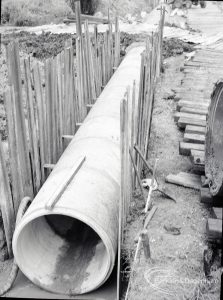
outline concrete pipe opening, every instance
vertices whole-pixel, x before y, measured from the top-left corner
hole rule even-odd
[[[17,259],[22,267],[22,271],[26,274],[29,274],[29,278],[37,285],[49,291],[64,294],[69,294],[73,295],[85,293],[95,289],[101,285],[106,279],[110,270],[110,259],[109,252],[103,240],[95,230],[84,222],[72,217],[64,215],[53,214],[51,215],[41,216],[33,220],[24,226],[19,235],[16,249],[17,255]]]

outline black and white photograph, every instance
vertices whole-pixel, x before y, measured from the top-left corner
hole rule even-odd
[[[10,299],[136,300],[223,300],[222,214],[223,202],[223,1],[186,0],[1,0],[0,47],[0,297]]]

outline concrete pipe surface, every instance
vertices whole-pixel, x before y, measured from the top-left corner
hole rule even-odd
[[[213,196],[218,196],[223,195],[223,80],[219,80],[216,84],[211,97],[211,104],[209,109],[207,131],[206,135],[205,166],[205,171],[206,175],[210,180],[210,190]]]
[[[117,248],[118,226],[118,204],[120,192],[120,102],[124,95],[128,85],[132,86],[135,79],[137,88],[136,95],[137,97],[140,74],[141,53],[145,50],[143,46],[139,46],[130,50],[105,88],[78,131],[64,152],[48,178],[35,198],[21,221],[16,228],[13,238],[13,251],[18,265],[22,272],[35,284],[44,289],[55,293],[76,295],[86,293],[98,288],[108,279],[114,267]],[[77,161],[85,155],[86,160],[77,174],[72,180],[52,210],[47,210],[45,206],[47,202]]]

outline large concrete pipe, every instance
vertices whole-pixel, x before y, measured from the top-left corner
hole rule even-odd
[[[211,103],[209,108],[208,119],[207,131],[206,136],[205,159],[205,172],[210,181],[210,190],[213,196],[223,196],[223,80],[219,80],[216,84],[213,91],[211,98]]]
[[[96,289],[104,283],[110,275],[114,266],[117,247],[118,225],[118,203],[120,192],[120,101],[123,97],[128,85],[132,86],[134,80],[139,84],[141,55],[144,49],[143,45],[131,49],[103,91],[82,125],[56,165],[45,183],[25,214],[21,222],[16,228],[13,239],[13,253],[20,269],[33,283],[46,290],[62,294],[82,294]],[[46,209],[46,205],[76,163],[82,157],[87,157],[85,162],[64,191],[52,210]]]

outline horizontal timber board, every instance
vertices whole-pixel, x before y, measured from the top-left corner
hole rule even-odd
[[[206,115],[190,114],[191,113],[181,112],[176,112],[174,115],[174,120],[177,121],[181,118],[195,119],[196,120],[206,121],[207,117],[206,119]]]
[[[207,231],[208,238],[215,239],[221,239],[222,237],[222,220],[218,219],[214,219],[210,218],[207,221],[206,231]]]
[[[201,109],[190,107],[181,107],[180,110],[180,112],[183,112],[193,114],[203,115],[207,116],[208,113],[208,109]]]
[[[187,125],[192,125],[206,127],[206,121],[204,120],[198,120],[194,118],[189,118],[181,117],[178,121],[178,126],[181,128],[186,128]]]
[[[199,175],[182,172],[181,172],[177,174],[169,174],[165,179],[166,182],[182,186],[195,189],[200,190],[201,186],[201,178]]]
[[[217,207],[213,207],[212,210],[213,210],[213,214],[216,219],[218,219],[222,220],[222,208]]]
[[[184,136],[184,142],[195,143],[200,144],[204,144],[205,142],[205,136],[200,134],[189,133],[185,133]]]
[[[197,150],[201,151],[203,150],[204,152],[204,146],[203,144],[199,144],[191,143],[180,142],[179,145],[179,152],[181,155],[190,156],[191,154],[191,150]]]
[[[201,134],[205,135],[206,133],[206,127],[199,126],[187,125],[185,129],[185,133]]]

